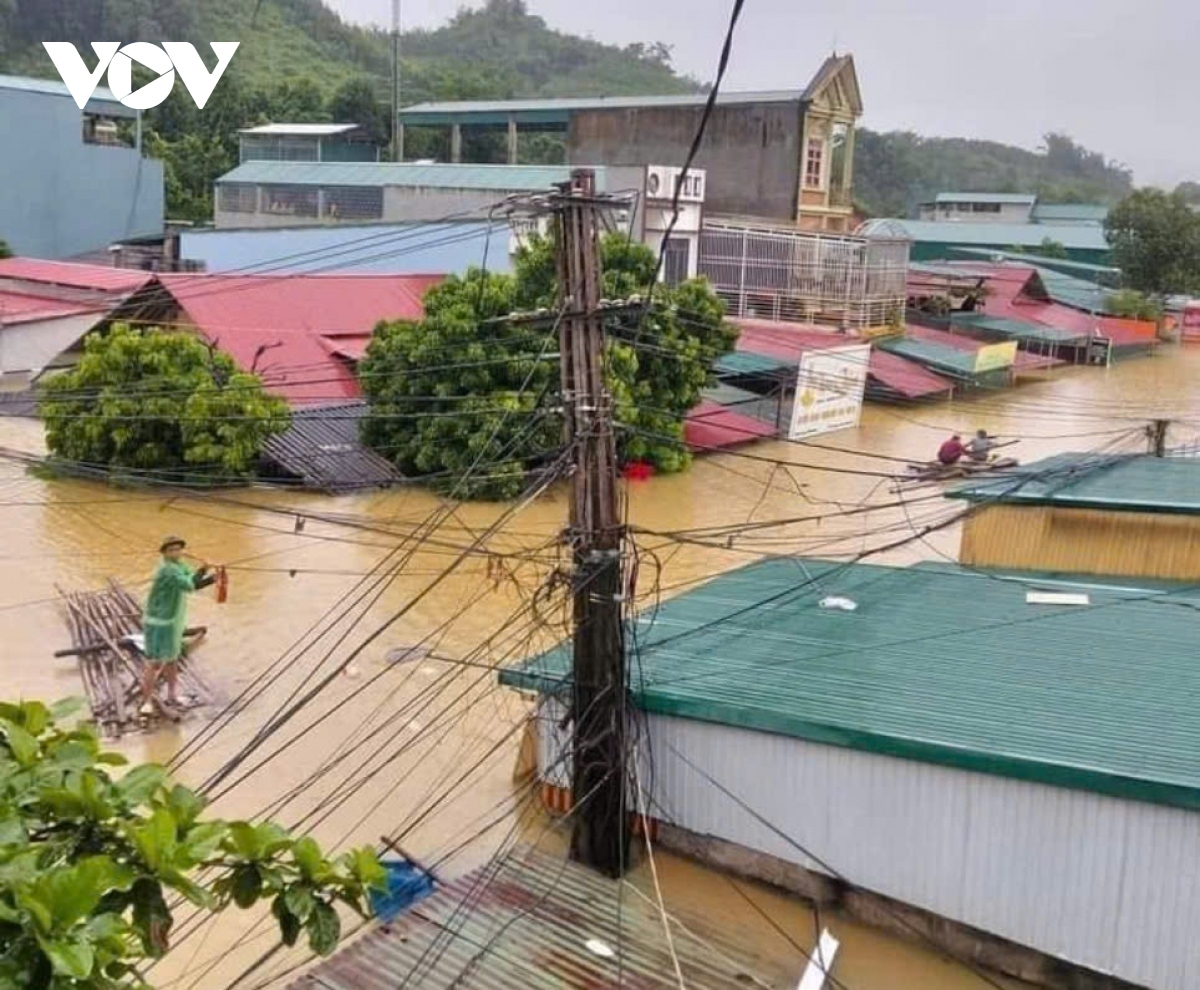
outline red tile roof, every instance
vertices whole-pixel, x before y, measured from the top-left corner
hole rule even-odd
[[[78,289],[85,289],[114,294],[130,294],[143,286],[154,277],[151,273],[139,270],[78,263],[53,261],[25,258],[0,259],[0,279],[13,279]]]
[[[423,314],[422,298],[426,290],[442,281],[443,275],[298,275],[274,276],[162,275],[160,280],[186,314],[184,318],[245,368],[256,368],[269,389],[296,405],[314,405],[359,397],[360,391],[351,366],[365,350],[365,342],[378,322],[396,319],[419,319]]]
[[[871,354],[868,372],[870,377],[888,389],[908,399],[915,399],[947,394],[954,388],[950,381],[907,359],[873,348]]]
[[[684,440],[693,451],[706,452],[730,448],[759,439],[773,437],[777,434],[773,427],[761,421],[737,412],[710,400],[704,400],[689,413],[684,425]]]

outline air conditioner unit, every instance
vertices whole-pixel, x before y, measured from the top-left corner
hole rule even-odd
[[[664,166],[648,166],[647,173],[646,195],[648,199],[657,200],[670,200],[674,194],[674,183],[680,169]]]

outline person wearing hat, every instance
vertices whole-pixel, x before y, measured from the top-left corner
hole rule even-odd
[[[216,580],[205,563],[196,571],[181,559],[187,543],[181,537],[169,536],[160,545],[162,559],[155,573],[145,609],[144,630],[146,665],[142,686],[142,714],[153,713],[154,693],[159,677],[163,677],[167,683],[168,704],[178,706],[180,702],[177,694],[178,662],[182,654],[184,633],[186,626],[186,599],[188,594],[212,585]]]

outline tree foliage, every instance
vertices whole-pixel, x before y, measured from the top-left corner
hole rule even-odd
[[[1112,315],[1123,318],[1150,321],[1158,321],[1163,315],[1162,305],[1157,301],[1136,290],[1126,289],[1109,294],[1106,303],[1106,311]]]
[[[1111,211],[1105,223],[1106,233],[1111,246],[1113,263],[1122,270],[1126,286],[1143,293],[1159,296],[1200,292],[1200,215],[1189,204],[1183,194],[1146,188],[1139,190],[1126,198]]]
[[[47,382],[41,408],[49,451],[62,460],[131,471],[152,471],[203,477],[241,477],[252,474],[265,440],[287,428],[290,416],[285,402],[266,393],[258,377],[239,371],[231,358],[188,334],[136,330],[117,324],[108,333],[90,336],[77,366]]]
[[[7,242],[0,238],[0,259],[12,257],[12,252],[7,243]]]
[[[102,750],[92,729],[61,727],[72,705],[0,704],[0,988],[19,990],[115,990],[143,985],[136,968],[169,950],[174,917],[168,901],[177,896],[208,913],[269,902],[283,942],[293,946],[304,936],[312,950],[325,956],[335,948],[341,934],[340,905],[367,917],[369,890],[384,885],[385,873],[371,849],[357,850],[330,862],[312,838],[294,836],[274,822],[228,822],[203,818],[204,799],[171,780],[162,766],[137,765],[114,779],[111,770],[126,764],[125,757]]]
[[[363,438],[410,476],[427,477],[461,497],[504,498],[517,494],[527,471],[560,447],[563,430],[558,392],[557,338],[548,326],[498,319],[514,311],[555,310],[558,296],[552,245],[537,237],[519,254],[515,276],[472,271],[464,278],[452,278],[427,294],[423,321],[384,324],[377,329],[360,372],[369,407]],[[724,319],[724,307],[705,282],[693,281],[674,287],[656,286],[653,305],[644,320],[612,319],[605,367],[620,430],[620,454],[625,459],[647,459],[664,471],[682,470],[689,462],[682,441],[684,415],[696,404],[716,358],[732,349],[738,334]],[[657,259],[649,249],[615,233],[602,241],[605,298],[620,299],[643,293],[652,282]]]

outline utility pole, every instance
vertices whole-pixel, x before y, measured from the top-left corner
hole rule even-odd
[[[401,39],[401,0],[393,0],[392,9],[392,88],[391,111],[392,161],[399,162],[403,160],[403,132],[400,120],[401,72],[400,61]]]
[[[594,171],[573,170],[570,183],[555,200],[558,217],[558,270],[563,309],[560,324],[561,383],[567,445],[574,451],[569,537],[573,550],[573,817],[572,858],[612,878],[620,877],[626,868],[629,843],[629,816],[626,799],[626,662],[623,621],[623,527],[620,513],[612,401],[603,380],[604,328],[600,308],[599,215],[605,204],[596,197]]]
[[[1169,425],[1170,421],[1165,419],[1156,419],[1147,431],[1151,444],[1151,451],[1157,457],[1164,457],[1166,453],[1166,444]]]

